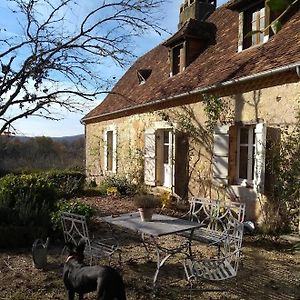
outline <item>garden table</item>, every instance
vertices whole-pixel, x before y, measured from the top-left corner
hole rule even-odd
[[[141,234],[143,243],[148,253],[150,252],[145,242],[145,238],[149,237],[149,243],[155,246],[157,263],[156,270],[153,280],[153,286],[155,287],[157,279],[160,269],[165,263],[168,258],[178,253],[183,253],[187,248],[190,253],[191,249],[191,241],[194,230],[203,226],[203,225],[199,223],[160,214],[154,214],[151,221],[143,222],[138,212],[129,213],[113,216],[107,216],[100,219],[110,224],[131,230]],[[190,235],[186,241],[177,247],[170,249],[162,246],[158,243],[157,238],[178,233],[189,231]]]

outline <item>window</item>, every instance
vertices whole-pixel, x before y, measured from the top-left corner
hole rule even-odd
[[[264,30],[267,26],[269,22],[269,10],[265,7],[263,2],[258,6],[252,7],[246,10],[240,14],[240,23],[239,32],[240,30],[239,50],[246,49],[253,46],[261,44],[268,40],[269,36],[269,30]],[[250,32],[255,32],[251,35],[246,36]]]
[[[144,162],[145,160],[144,169],[144,180],[146,184],[154,186],[163,186],[168,188],[172,188],[174,184],[174,173],[175,141],[175,137],[173,129],[171,129],[169,125],[164,123],[159,124],[162,127],[153,128],[146,130],[145,135],[145,151]]]
[[[145,83],[150,76],[152,72],[152,70],[150,69],[141,69],[137,71],[137,74],[139,82],[140,85]]]
[[[252,31],[260,31],[262,32],[258,32],[252,35],[252,45],[255,45],[263,43],[264,37],[263,31],[266,25],[265,24],[265,8],[261,8],[261,9],[256,11],[252,13],[252,22],[251,20],[252,27]]]
[[[255,126],[246,126],[238,128],[237,153],[237,182],[244,185],[249,184],[253,185],[254,174],[255,140]]]
[[[172,50],[172,75],[175,75],[182,72],[184,70],[185,66],[184,47],[184,46],[185,45],[181,44],[177,46],[175,46]]]
[[[104,167],[105,171],[115,173],[116,171],[116,129],[111,126],[104,132]]]
[[[169,149],[170,151],[170,131],[166,130],[164,131],[163,132],[163,158],[164,164],[169,164],[170,156]]]
[[[251,125],[224,125],[216,128],[214,134],[213,165],[213,176],[216,181],[222,184],[226,184],[246,186],[251,186],[257,192],[262,192],[264,187],[266,138],[266,127],[264,123],[258,123]]]
[[[113,131],[107,131],[107,143],[106,160],[106,170],[108,171],[112,171],[113,169]]]

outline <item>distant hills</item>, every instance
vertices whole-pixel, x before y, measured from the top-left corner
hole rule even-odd
[[[0,136],[0,171],[37,170],[58,169],[83,168],[85,159],[85,145],[84,134],[71,136],[55,137],[38,136],[40,137],[14,136],[8,136],[6,135]]]
[[[80,135],[67,136],[59,137],[50,137],[52,140],[60,142],[73,142],[84,138],[84,134],[80,134]]]
[[[61,142],[66,143],[64,142],[70,143],[84,138],[84,134],[79,134],[81,135],[66,136],[58,137],[44,136],[43,137],[52,139],[52,140],[57,142]],[[12,138],[18,139],[20,141],[27,141],[36,137],[22,136],[9,136]],[[38,137],[42,137],[43,136],[38,136]]]

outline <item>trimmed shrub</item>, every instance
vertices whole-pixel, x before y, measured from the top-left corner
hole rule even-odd
[[[53,185],[56,188],[58,195],[59,198],[71,198],[78,195],[83,193],[85,181],[85,177],[84,173],[77,171],[63,171],[65,172],[57,171],[53,171],[45,173],[45,176]]]
[[[8,216],[0,221],[3,225],[5,219],[5,224],[30,225],[38,224],[39,226],[47,228],[50,224],[50,212],[53,210],[56,199],[56,193],[53,185],[45,179],[42,178],[37,175],[22,175],[18,176],[14,175],[8,175],[0,179],[0,205],[2,213],[6,211]]]
[[[79,172],[49,172],[45,173],[39,173],[16,175],[6,175],[0,179],[0,247],[12,248],[11,247],[29,246],[35,238],[45,237],[52,228],[51,217],[53,212],[57,210],[56,204],[59,198],[63,196],[70,198],[72,196],[82,192],[84,184],[85,176]],[[81,210],[81,205],[72,206],[73,211],[77,213]],[[81,211],[86,211],[83,207]],[[11,236],[8,235],[11,230]],[[25,231],[30,229],[30,232]]]
[[[133,183],[130,182],[126,177],[112,176],[108,176],[102,181],[99,187],[99,190],[104,190],[105,188],[107,195],[107,189],[112,188],[116,188],[118,192],[122,195],[133,195],[136,193],[137,189],[137,185]]]
[[[87,220],[95,213],[95,209],[93,208],[89,205],[85,203],[84,203],[78,199],[74,199],[72,200],[61,200],[57,202],[56,206],[56,210],[53,214],[52,212],[51,218],[52,226],[54,230],[58,230],[61,229],[61,219],[60,221],[61,212],[66,212],[73,213],[81,215],[84,215],[87,219]]]

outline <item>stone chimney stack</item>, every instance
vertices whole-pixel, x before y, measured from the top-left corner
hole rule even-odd
[[[180,29],[185,23],[188,19],[195,19],[201,21],[205,21],[208,17],[216,8],[216,0],[183,0],[183,2],[180,7],[180,11],[178,29]]]

